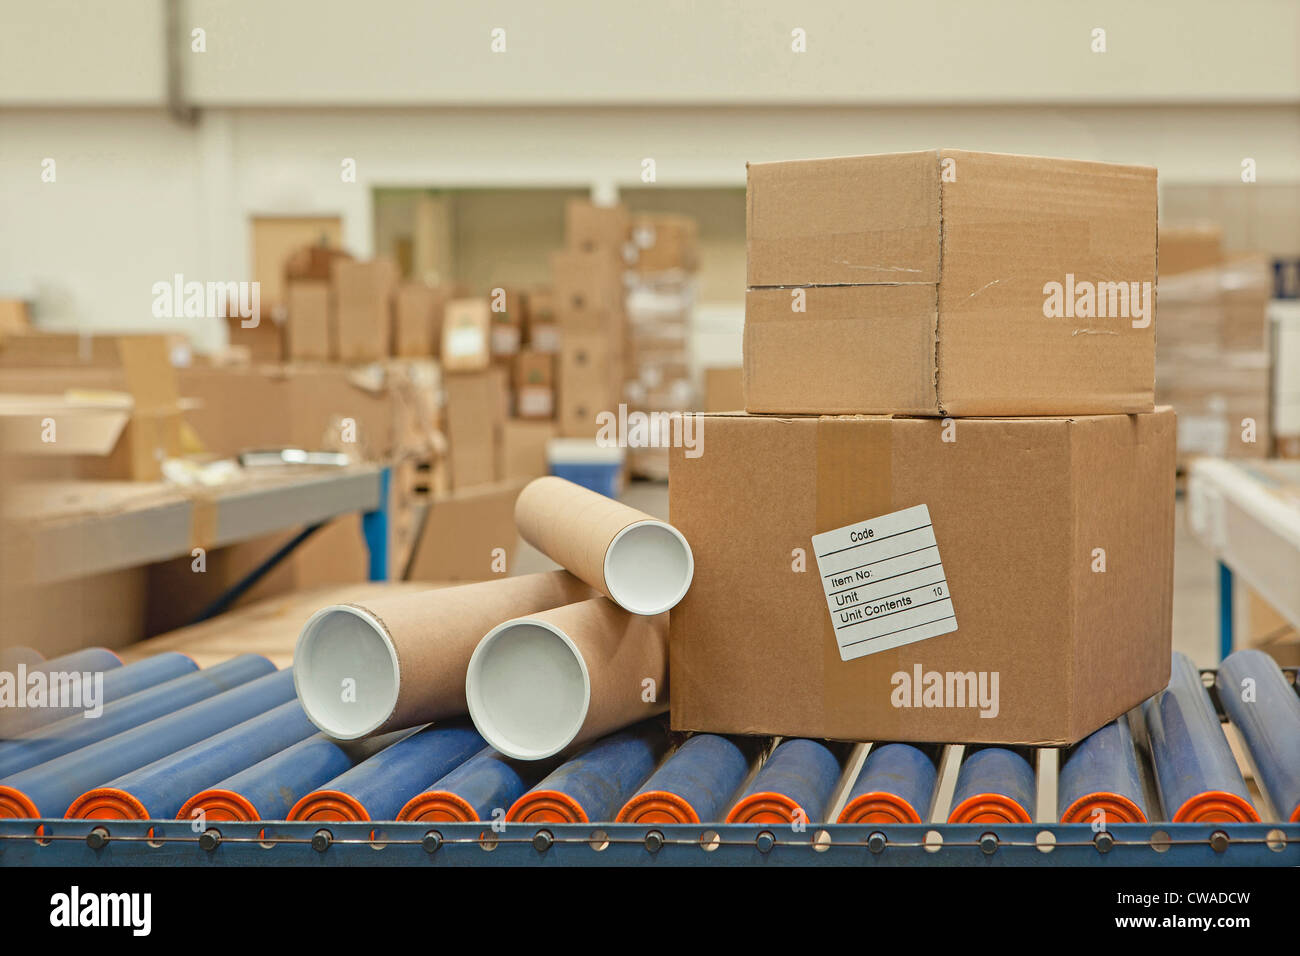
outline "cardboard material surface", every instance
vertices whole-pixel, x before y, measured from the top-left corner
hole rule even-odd
[[[624,205],[602,206],[586,200],[574,198],[567,201],[565,211],[565,230],[566,242],[571,250],[587,252],[597,251],[621,253],[623,245],[629,240],[631,229],[631,219],[628,209]]]
[[[693,460],[673,449],[669,516],[695,551],[695,582],[671,616],[673,728],[714,732],[880,740],[1061,744],[1075,742],[1166,685],[1171,641],[1175,415],[1165,408],[1146,415],[942,421],[920,418],[706,416],[707,453]],[[929,511],[958,627],[957,631],[851,660],[841,660],[811,541],[812,535],[923,504]],[[996,705],[974,706],[963,695],[981,676],[997,678]],[[927,674],[937,675],[938,697],[926,689]]]
[[[580,332],[566,331],[560,353],[558,367],[558,397],[556,417],[563,436],[589,438],[597,434],[596,416],[602,411],[617,409],[621,369],[608,335],[600,332]]]
[[[1159,274],[1164,277],[1215,266],[1223,262],[1223,239],[1222,228],[1213,224],[1174,226],[1162,224],[1159,229]]]
[[[440,354],[442,315],[444,304],[440,289],[422,282],[406,282],[399,287],[395,302],[395,327],[394,354],[403,357],[418,357]]]
[[[480,581],[496,578],[511,570],[518,539],[514,524],[514,504],[524,483],[519,479],[479,485],[435,497],[430,501],[406,576],[410,580],[435,581]]]
[[[1156,172],[1152,168],[944,149],[897,154],[758,164],[749,166],[747,213],[748,285],[745,343],[746,406],[749,411],[792,413],[909,413],[934,415],[1136,413],[1153,409],[1156,239]],[[1051,303],[1050,283],[1058,284],[1059,311]],[[1135,282],[1138,305],[1128,301]]]
[[[451,481],[454,489],[496,481],[498,477],[497,451],[506,398],[503,369],[491,369],[472,373],[452,372],[443,378],[446,397],[445,419],[451,458]]]
[[[427,583],[366,582],[357,584],[308,589],[267,598],[201,623],[181,628],[123,648],[119,653],[125,664],[168,651],[180,651],[193,658],[203,669],[244,653],[254,653],[266,656],[280,669],[291,665],[295,642],[303,624],[318,609],[332,604],[349,603],[365,604],[373,600],[401,594],[426,593],[431,589]]]
[[[623,279],[625,269],[621,258],[606,250],[584,251],[563,250],[553,253],[552,262],[554,305],[557,322],[565,329],[603,329],[613,324],[622,313],[625,294]]]
[[[524,481],[547,475],[549,471],[547,456],[547,442],[558,435],[555,424],[550,421],[528,421],[514,419],[505,421],[502,431],[501,454],[501,476],[503,481]]]
[[[398,274],[395,264],[388,260],[358,261],[336,257],[332,264],[332,281],[336,310],[337,346],[334,353],[344,362],[371,361],[387,357],[391,352],[393,316],[392,305]]]
[[[704,369],[704,411],[737,411],[744,409],[743,371],[740,367],[730,368],[719,367]]]
[[[337,336],[333,330],[330,283],[316,280],[295,280],[288,283],[286,295],[287,316],[286,323],[287,353],[291,359],[326,361],[332,358],[332,348]]]
[[[198,401],[198,406],[185,414],[209,453],[231,455],[250,449],[286,447],[346,451],[359,460],[380,460],[395,453],[401,437],[396,427],[394,401],[390,388],[365,388],[348,368],[333,365],[310,367],[194,368],[178,371],[181,393]]]

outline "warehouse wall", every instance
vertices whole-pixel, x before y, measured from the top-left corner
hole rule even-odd
[[[0,112],[0,207],[6,227],[0,234],[4,290],[34,290],[36,321],[52,327],[191,328],[208,344],[222,340],[219,324],[151,317],[152,284],[180,272],[193,279],[249,279],[251,215],[337,214],[343,218],[345,244],[362,256],[374,247],[373,187],[579,187],[607,194],[621,186],[640,189],[641,159],[656,159],[656,187],[743,186],[745,161],[894,150],[943,145],[1147,163],[1160,167],[1162,183],[1201,183],[1239,189],[1242,157],[1255,158],[1260,182],[1300,182],[1300,112],[1289,106],[1202,107],[1060,108],[1039,107],[872,109],[863,108],[464,110],[206,110],[194,128],[176,125],[159,110],[11,110]],[[356,159],[357,182],[341,181],[343,159]],[[42,160],[56,159],[56,182],[42,182]],[[731,294],[738,302],[744,277],[738,275]]]
[[[191,28],[206,30],[206,52],[185,57],[186,86],[196,103],[209,106],[647,103],[809,104],[1271,102],[1293,101],[1300,83],[1295,66],[1300,48],[1300,7],[1289,0],[1092,0],[1087,4],[1017,0],[975,4],[959,0],[916,0],[890,4],[778,0],[656,0],[652,4],[565,0],[531,4],[493,0],[469,4],[415,0],[376,0],[352,6],[352,16],[325,13],[311,0],[176,0],[177,22],[188,55]],[[6,31],[12,41],[0,63],[0,102],[32,104],[157,104],[163,102],[163,0],[120,0],[102,4],[45,0],[5,5]],[[492,29],[505,29],[506,51],[491,53]],[[1106,53],[1093,53],[1092,30],[1106,30]],[[791,33],[806,30],[807,52],[793,53]]]
[[[183,328],[209,346],[225,338],[219,321],[154,318],[152,285],[179,272],[193,280],[251,279],[250,215],[337,215],[348,247],[363,256],[376,251],[376,188],[488,189],[477,201],[484,217],[510,213],[490,191],[529,188],[588,191],[610,199],[624,189],[634,207],[651,208],[690,187],[743,187],[746,161],[951,146],[1145,163],[1159,166],[1162,183],[1239,191],[1242,159],[1255,159],[1260,185],[1300,185],[1300,4],[1279,0],[1169,0],[1140,4],[1109,0],[1073,8],[1022,0],[989,6],[939,0],[881,6],[818,2],[604,4],[579,0],[536,6],[383,0],[357,7],[355,17],[322,16],[308,0],[176,0],[185,96],[200,109],[195,126],[177,123],[166,112],[164,0],[87,4],[55,0],[5,5],[6,54],[0,61],[0,294],[35,298],[33,314],[44,327]],[[707,221],[702,297],[733,317],[740,301],[742,252],[733,222],[710,239]],[[472,278],[520,267],[554,230],[519,236],[499,265],[486,260],[479,226],[461,230]],[[485,53],[488,30],[507,26],[507,54]],[[808,30],[808,53],[790,52],[792,26]],[[190,25],[206,30],[206,53],[189,51]],[[1107,53],[1089,52],[1092,28],[1107,29]],[[655,160],[655,183],[641,181],[645,159]],[[356,182],[340,177],[344,160],[356,161]],[[56,163],[55,182],[42,181],[46,159]]]

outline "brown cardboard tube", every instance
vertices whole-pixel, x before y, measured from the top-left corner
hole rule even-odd
[[[687,540],[668,523],[561,478],[550,476],[532,480],[518,496],[515,509],[516,526],[525,540],[623,608],[636,614],[653,615],[669,610],[679,602],[689,588],[693,574],[693,557]]]
[[[316,611],[301,629],[294,653],[294,679],[299,700],[311,721],[326,734],[342,740],[357,739],[466,713],[465,674],[469,660],[482,635],[501,621],[592,598],[592,590],[565,571],[542,573],[377,599],[364,606],[356,604],[331,605]]]
[[[516,759],[539,760],[667,710],[667,613],[647,617],[631,614],[603,597],[503,622],[485,635],[470,660],[464,685],[470,713],[478,732],[497,750]]]

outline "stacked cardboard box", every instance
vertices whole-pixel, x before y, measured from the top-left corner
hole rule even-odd
[[[644,412],[651,423],[667,421],[663,413],[681,413],[697,407],[696,392],[690,373],[689,354],[697,259],[697,227],[693,218],[671,215],[637,216],[633,223],[633,246],[635,254],[627,301],[628,345],[623,395],[630,411]],[[668,471],[668,444],[662,440],[664,436],[651,433],[651,447],[628,448],[628,471],[643,477],[666,479]]]
[[[1300,457],[1300,299],[1277,299],[1269,304],[1270,332],[1270,349],[1273,361],[1273,377],[1271,403],[1275,450],[1279,457],[1295,459]]]
[[[948,150],[752,166],[748,184],[749,285],[744,358],[748,413],[707,414],[671,457],[670,518],[691,543],[696,564],[693,586],[671,616],[672,715],[675,729],[849,739],[1060,744],[1075,742],[1165,686],[1170,671],[1175,415],[1153,403],[1156,180],[1154,169]]]
[[[615,410],[621,390],[626,331],[625,299],[626,249],[632,224],[625,206],[598,206],[587,201],[571,200],[566,208],[566,247],[552,256],[554,314],[560,331],[556,415],[560,435],[590,439],[597,433],[596,416],[602,411]]]
[[[1184,468],[1190,458],[1200,455],[1260,458],[1270,455],[1272,440],[1270,401],[1271,358],[1267,312],[1273,283],[1267,259],[1249,256],[1160,278],[1159,297],[1161,316],[1156,380],[1158,401],[1172,405],[1178,413],[1179,465]]]
[[[418,281],[399,282],[396,266],[389,260],[358,261],[337,250],[309,246],[290,257],[286,265],[285,318],[280,342],[274,348],[262,340],[276,334],[272,327],[259,340],[237,335],[232,321],[232,341],[250,341],[255,348],[253,358],[258,361],[339,362],[353,364],[383,360],[389,357],[420,358],[439,356],[443,339],[443,313],[455,287]]]

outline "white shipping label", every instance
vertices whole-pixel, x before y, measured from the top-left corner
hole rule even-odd
[[[446,343],[447,357],[456,358],[467,358],[484,354],[485,350],[484,331],[481,327],[474,325],[453,328],[447,338]]]
[[[492,328],[492,350],[494,355],[511,355],[517,353],[519,349],[520,331],[516,326],[498,324]]]
[[[812,536],[812,542],[842,661],[846,661],[959,630],[927,505],[922,504]]]

